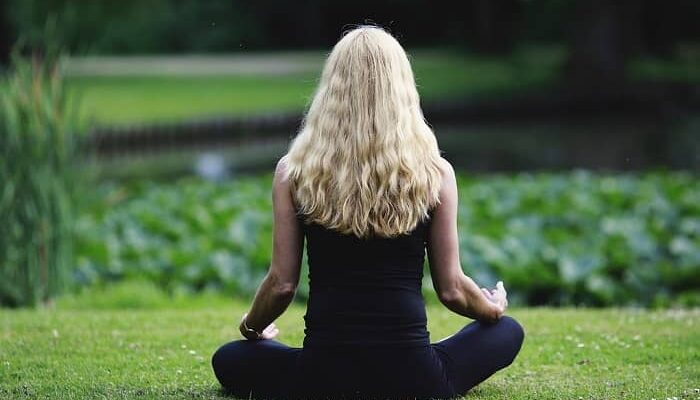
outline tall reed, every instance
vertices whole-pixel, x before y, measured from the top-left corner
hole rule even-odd
[[[75,102],[68,95],[60,70],[61,55],[57,47],[45,46],[41,52],[34,52],[29,56],[21,56],[18,48],[14,51],[10,68],[0,84],[0,304],[7,306],[29,306],[47,302],[63,288],[72,268],[73,205],[75,185],[78,180],[76,163],[81,125]]]

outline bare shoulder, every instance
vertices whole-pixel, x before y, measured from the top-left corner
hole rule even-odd
[[[443,192],[451,187],[456,185],[456,176],[454,168],[450,162],[444,158],[440,157],[440,167],[442,174],[442,179],[441,192]]]
[[[275,172],[277,174],[286,172],[288,164],[288,154],[284,154],[277,162]]]
[[[277,162],[274,175],[274,179],[275,183],[282,184],[286,184],[287,180],[286,178],[288,166],[288,154],[283,155]]]

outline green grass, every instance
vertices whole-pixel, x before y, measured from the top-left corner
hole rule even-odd
[[[700,83],[700,43],[681,43],[676,45],[671,58],[663,58],[645,57],[637,60],[629,65],[628,73],[634,79],[648,79],[654,81],[673,81],[681,83],[688,82],[697,84]]]
[[[100,122],[106,123],[158,121],[251,112],[296,110],[302,108],[306,103],[314,88],[316,77],[311,75],[301,76],[267,77],[233,76],[159,77],[137,76],[103,77],[74,77],[69,79],[68,83],[74,93],[78,93],[83,103],[83,112]]]
[[[254,113],[269,111],[301,111],[308,104],[315,88],[324,59],[322,52],[314,56],[318,61],[318,70],[305,73],[293,73],[285,75],[199,75],[195,74],[151,76],[125,75],[110,76],[76,75],[68,78],[68,86],[83,99],[83,113],[102,123],[153,122],[220,115]],[[419,90],[425,100],[441,99],[468,95],[497,93],[545,83],[552,80],[564,54],[558,50],[539,50],[534,57],[532,51],[516,54],[507,58],[494,58],[437,50],[421,50],[410,53]]]
[[[101,123],[131,123],[167,121],[221,115],[255,113],[271,111],[302,111],[313,94],[324,59],[324,53],[306,52],[304,60],[316,60],[318,70],[284,75],[261,75],[237,74],[218,75],[196,74],[175,75],[171,74],[142,76],[125,74],[113,76],[75,75],[68,79],[69,87],[83,98],[83,112]],[[555,46],[526,46],[505,57],[491,57],[439,49],[409,51],[419,90],[424,101],[430,101],[468,96],[491,96],[517,92],[529,88],[555,84],[566,56],[566,49]],[[666,80],[696,83],[700,81],[700,70],[697,66],[697,49],[692,49],[669,61],[646,58],[635,60],[629,64],[630,77],[634,80]],[[294,55],[284,54],[280,60],[284,62]]]
[[[219,345],[237,337],[237,320],[248,304],[237,300],[229,304],[215,301],[203,308],[106,310],[79,309],[0,311],[0,398],[117,398],[121,399],[168,398],[224,398],[210,368],[210,356]],[[522,323],[526,331],[526,338],[521,353],[512,366],[476,388],[465,398],[470,399],[668,399],[698,399],[700,384],[700,314],[699,310],[679,311],[646,311],[622,309],[595,310],[534,308],[513,310],[509,313]],[[431,303],[428,307],[430,337],[436,341],[454,332],[469,321]],[[302,321],[303,306],[293,305],[278,321],[281,331],[279,340],[298,347],[303,339]]]
[[[302,111],[313,93],[324,58],[324,52],[302,52],[295,58],[295,54],[281,53],[282,63],[300,57],[305,62],[316,60],[318,70],[284,75],[209,74],[117,75],[72,74],[67,80],[72,91],[83,99],[82,108],[83,114],[100,123],[109,124],[156,122],[235,114],[260,113],[270,111]],[[556,83],[562,66],[566,58],[566,49],[558,46],[538,46],[523,46],[508,57],[491,57],[443,49],[429,49],[409,50],[420,93],[425,101],[457,97],[507,94],[534,87],[540,87]],[[641,58],[629,64],[629,73],[633,80],[666,80],[695,83],[700,82],[700,70],[697,66],[698,50],[693,46],[688,46],[671,60]]]

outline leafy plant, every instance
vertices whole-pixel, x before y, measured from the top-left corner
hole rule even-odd
[[[493,285],[499,278],[505,281],[514,304],[609,305],[632,304],[651,306],[665,306],[673,303],[696,305],[700,303],[700,182],[696,175],[680,172],[664,172],[640,174],[596,174],[585,170],[567,173],[524,173],[512,175],[458,176],[460,202],[458,222],[462,265],[467,274],[483,285]],[[77,278],[85,284],[126,279],[148,279],[172,293],[220,290],[230,294],[251,295],[268,268],[272,249],[272,225],[271,178],[270,174],[215,183],[190,178],[163,184],[145,181],[127,184],[105,184],[100,186],[92,207],[80,215]],[[301,279],[300,300],[307,296],[306,279]],[[427,278],[426,293],[432,291]]]
[[[489,284],[499,277],[509,282],[518,301],[525,304],[667,305],[669,301],[682,299],[684,303],[697,304],[700,299],[700,182],[696,176],[686,173],[613,174],[599,175],[584,171],[577,171],[567,174],[537,174],[499,175],[481,179],[460,177],[460,220],[462,263],[466,270]]]
[[[272,205],[269,190],[272,183],[270,175],[262,178],[237,180],[221,184],[186,178],[174,185],[141,182],[130,185],[104,185],[100,187],[96,202],[97,207],[82,215],[78,222],[79,242],[77,278],[82,283],[139,278],[150,279],[171,292],[179,291],[192,292],[208,289],[223,290],[230,293],[251,294],[268,268],[272,249]]]
[[[10,72],[0,85],[4,89],[0,95],[0,222],[0,305],[33,305],[47,300],[60,291],[67,274],[73,267],[71,246],[73,210],[71,186],[76,184],[76,172],[74,164],[79,126],[76,108],[66,94],[59,68],[61,54],[56,47],[46,46],[41,54],[36,52],[29,58],[20,56],[18,47],[14,53]]]

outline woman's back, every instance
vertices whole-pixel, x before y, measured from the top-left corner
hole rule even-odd
[[[291,391],[312,398],[339,397],[408,396],[450,395],[450,389],[445,387],[445,371],[431,349],[424,301],[421,289],[429,220],[419,222],[410,233],[391,238],[374,237],[361,239],[352,234],[344,234],[314,223],[300,223],[306,239],[310,290],[305,321],[304,351],[299,357]]]
[[[410,233],[392,238],[375,237],[363,239],[351,234],[343,234],[314,223],[309,224],[301,222],[307,245],[310,293],[305,320],[306,325],[304,347],[339,346],[361,346],[370,347],[379,345],[397,347],[430,345],[429,334],[426,327],[427,322],[421,288],[429,219],[420,222]]]

